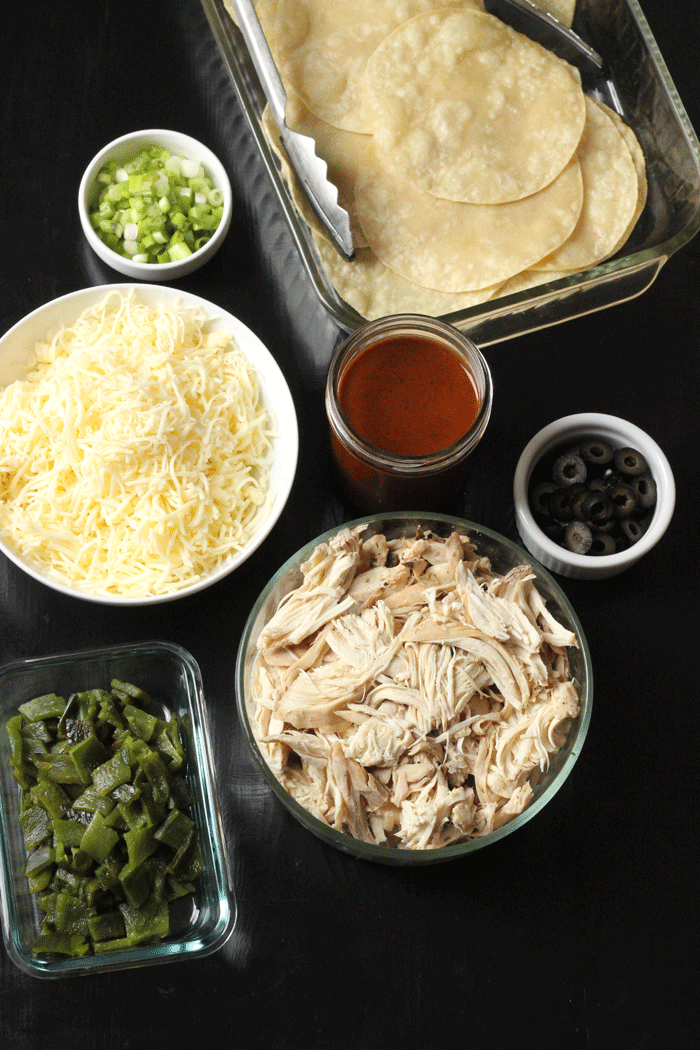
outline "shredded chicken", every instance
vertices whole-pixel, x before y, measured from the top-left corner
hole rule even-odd
[[[534,784],[564,742],[570,722],[578,713],[578,695],[570,677],[567,648],[579,645],[575,635],[554,618],[536,587],[532,570],[524,564],[499,577],[466,536],[423,534],[392,540],[377,535],[362,542],[363,527],[343,530],[316,548],[302,568],[303,583],[285,597],[261,633],[253,676],[254,733],[270,766],[284,788],[304,807],[329,825],[362,840],[407,849],[432,849],[489,833],[519,814],[532,801]]]

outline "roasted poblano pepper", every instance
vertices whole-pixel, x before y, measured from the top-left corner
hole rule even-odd
[[[187,812],[192,805],[185,778],[186,756],[176,713],[167,721],[148,712],[151,696],[139,686],[114,678],[108,690],[98,688],[71,695],[69,710],[64,697],[51,692],[25,702],[7,724],[11,765],[22,792],[20,819],[28,855],[25,874],[44,916],[33,953],[76,956],[117,951],[162,939],[169,933],[168,903],[195,890],[195,880],[205,870],[195,824]]]

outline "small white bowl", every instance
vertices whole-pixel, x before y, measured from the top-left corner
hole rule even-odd
[[[597,413],[579,413],[556,420],[537,433],[526,446],[517,464],[513,489],[517,529],[524,545],[546,568],[563,576],[580,579],[601,579],[619,574],[640,560],[658,541],[668,526],[675,506],[675,482],[668,460],[656,442],[636,425],[615,416]],[[560,445],[573,444],[580,438],[593,435],[605,439],[615,448],[634,447],[645,456],[657,487],[657,501],[650,524],[641,538],[627,549],[610,555],[587,555],[570,552],[549,538],[538,526],[530,508],[528,492],[530,478],[537,463],[550,451]]]
[[[232,211],[232,191],[228,176],[223,166],[213,152],[196,139],[178,132],[160,129],[150,129],[124,135],[108,144],[92,159],[81,180],[78,197],[79,216],[84,233],[91,247],[102,260],[119,272],[137,280],[161,282],[179,278],[196,270],[213,257],[221,246],[230,226]],[[219,225],[208,242],[185,259],[167,263],[143,263],[121,256],[105,244],[96,233],[89,219],[90,212],[96,205],[99,192],[97,177],[104,164],[114,159],[126,162],[138,154],[141,149],[152,144],[163,145],[173,154],[202,162],[213,184],[223,194],[223,215]]]
[[[71,324],[86,310],[100,303],[110,294],[134,292],[139,301],[149,306],[165,305],[174,308],[178,306],[201,309],[207,317],[206,331],[225,331],[233,335],[241,351],[256,370],[261,384],[262,400],[272,419],[273,431],[273,459],[269,474],[269,488],[272,499],[270,512],[240,551],[233,552],[216,570],[194,580],[181,589],[143,596],[86,592],[51,576],[43,567],[33,563],[0,537],[0,551],[31,577],[61,593],[95,603],[119,606],[147,606],[181,598],[203,590],[222,579],[242,564],[263,542],[277,521],[287,501],[295,476],[298,453],[298,427],[293,398],[279,365],[257,336],[238,319],[203,298],[172,287],[125,283],[87,288],[65,295],[40,307],[21,320],[0,339],[0,389],[25,376],[32,359],[35,344],[60,329]]]

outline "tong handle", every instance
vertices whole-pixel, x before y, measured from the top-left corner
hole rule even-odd
[[[287,94],[253,4],[252,0],[231,0],[238,18],[240,29],[259,78],[275,121],[280,127],[285,124]]]

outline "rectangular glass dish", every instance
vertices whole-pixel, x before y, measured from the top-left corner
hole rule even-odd
[[[590,269],[441,317],[483,346],[555,324],[628,300],[649,289],[664,263],[700,229],[700,145],[637,0],[578,0],[574,29],[601,54],[611,75],[603,81],[588,84],[584,76],[584,89],[618,112],[633,128],[645,153],[649,194],[644,212],[626,245],[615,257]],[[200,0],[305,269],[324,308],[343,330],[352,331],[366,320],[339,297],[323,269],[308,228],[296,208],[261,125],[265,99],[241,34],[221,0]]]
[[[11,959],[22,971],[38,978],[53,978],[204,957],[221,948],[234,928],[236,911],[218,804],[200,671],[190,653],[175,644],[154,641],[15,661],[0,667],[0,883],[4,944]],[[205,870],[196,882],[195,894],[172,902],[170,909],[170,935],[159,943],[77,958],[56,956],[34,957],[31,950],[42,918],[25,876],[26,855],[23,832],[18,820],[22,792],[12,772],[6,723],[24,701],[53,691],[67,699],[72,692],[93,688],[109,688],[112,677],[131,682],[150,692],[153,702],[148,712],[167,719],[176,711],[180,718],[187,758],[186,782],[192,799],[191,817],[196,823]]]

